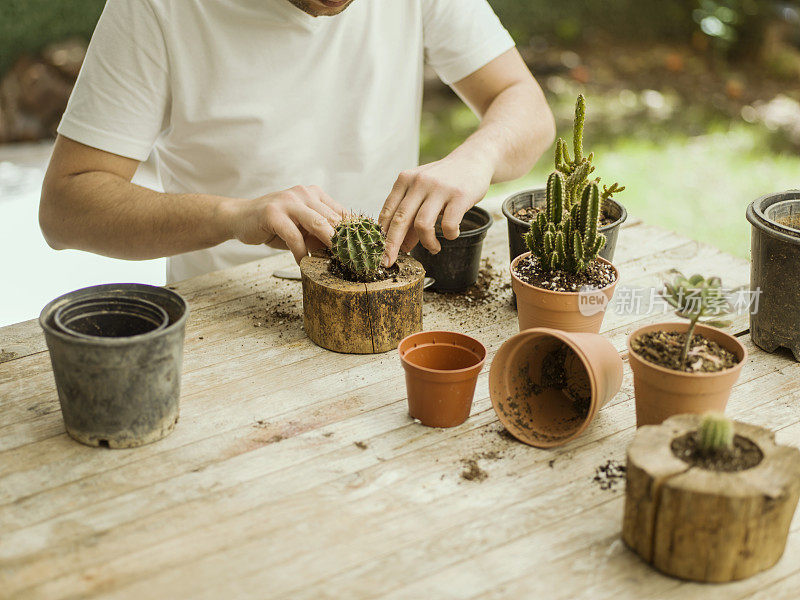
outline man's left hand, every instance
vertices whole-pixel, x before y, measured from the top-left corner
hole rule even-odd
[[[451,240],[459,236],[461,222],[465,213],[484,197],[492,181],[493,170],[489,161],[450,155],[444,159],[402,172],[398,177],[384,205],[379,217],[379,223],[387,235],[387,243],[382,265],[387,266],[394,264],[401,249],[407,253],[419,242],[434,255],[442,248],[434,230],[441,214],[441,229],[445,238]]]

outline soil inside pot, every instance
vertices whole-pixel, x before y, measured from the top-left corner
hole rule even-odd
[[[542,207],[521,207],[512,213],[516,218],[529,223],[535,218],[537,214],[545,209]],[[601,215],[599,220],[599,224],[601,227],[612,224],[616,221],[615,217],[604,210]]]
[[[478,229],[483,226],[484,222],[473,218],[471,214],[466,214],[460,224],[460,232],[462,233]],[[435,225],[435,235],[438,237],[445,237],[441,226],[441,215]]]
[[[781,217],[774,220],[781,225],[792,228],[800,232],[800,215],[790,215],[792,216]]]
[[[734,366],[739,363],[735,355],[718,344],[698,334],[693,335],[687,358],[681,366],[680,357],[686,338],[686,333],[676,332],[655,331],[643,334],[631,341],[631,348],[641,357],[647,361],[669,369],[687,372],[706,373],[718,372]]]
[[[535,287],[548,290],[562,292],[570,292],[587,291],[604,288],[614,282],[616,278],[613,267],[608,264],[595,260],[591,262],[583,273],[574,274],[561,270],[552,270],[544,267],[536,258],[530,256],[519,261],[515,268],[515,273],[520,280]]]
[[[672,440],[671,449],[675,456],[686,463],[703,469],[724,472],[736,472],[752,468],[758,465],[763,458],[763,454],[759,447],[752,441],[740,435],[735,435],[731,448],[717,452],[711,453],[704,452],[699,448],[698,431],[693,431]]]
[[[575,414],[571,420],[582,421],[587,417],[591,404],[591,390],[587,374],[580,359],[570,347],[561,342],[556,347],[543,357],[538,385],[529,377],[532,392],[537,395],[549,389],[561,390],[572,402],[572,406]]]
[[[331,274],[346,281],[360,283],[368,283],[387,280],[393,277],[396,278],[400,271],[397,263],[388,268],[380,267],[373,275],[365,275],[356,273],[333,257],[330,258],[329,270]]]

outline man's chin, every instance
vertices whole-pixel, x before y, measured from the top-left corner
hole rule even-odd
[[[288,0],[302,10],[313,16],[333,16],[342,12],[351,4],[352,0]]]

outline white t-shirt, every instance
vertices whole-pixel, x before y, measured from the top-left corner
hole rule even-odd
[[[96,148],[142,161],[152,154],[165,193],[203,193],[250,199],[297,185],[318,185],[346,208],[376,216],[400,171],[417,166],[424,61],[431,65],[446,84],[460,81],[515,45],[485,0],[355,0],[341,15],[314,18],[285,0],[108,0],[91,42],[84,64],[58,131],[65,137]],[[229,241],[214,248],[179,255],[168,259],[167,280],[173,281],[265,257],[271,249]]]

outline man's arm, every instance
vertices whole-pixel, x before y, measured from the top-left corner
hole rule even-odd
[[[554,119],[541,90],[516,49],[511,49],[474,73],[454,84],[453,88],[481,119],[480,127],[462,144],[446,157],[438,161],[401,173],[385,203],[379,218],[380,225],[387,231],[387,247],[383,263],[388,266],[394,263],[400,250],[409,251],[419,241],[434,254],[441,249],[433,230],[437,219],[442,214],[442,230],[447,239],[456,239],[463,215],[485,195],[491,183],[509,180],[525,175],[556,137]]]
[[[156,192],[130,183],[139,161],[99,150],[59,136],[45,177],[39,209],[40,227],[49,245],[56,249],[80,249],[112,257],[135,260],[163,257],[211,247],[230,239],[237,239],[247,244],[262,244],[291,250],[298,261],[307,254],[309,245],[329,244],[334,225],[345,210],[318,188],[300,186],[254,199],[239,199],[200,194],[168,194]]]

